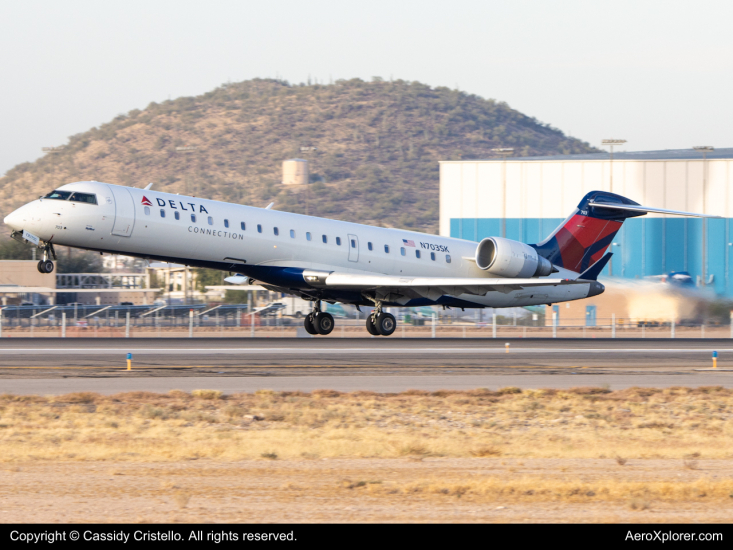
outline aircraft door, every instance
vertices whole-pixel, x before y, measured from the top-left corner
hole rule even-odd
[[[348,256],[348,260],[352,262],[358,262],[359,256],[359,249],[358,236],[350,234],[347,235],[348,239],[348,248],[349,252]]]
[[[114,198],[115,206],[115,219],[111,235],[127,237],[131,236],[135,221],[135,208],[134,201],[130,192],[127,188],[110,185],[110,189]]]

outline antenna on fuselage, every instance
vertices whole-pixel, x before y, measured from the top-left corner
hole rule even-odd
[[[150,182],[146,187],[145,185],[144,190],[149,190],[153,186],[153,182]]]
[[[271,210],[275,203],[273,202],[270,203],[264,208],[268,210]]]

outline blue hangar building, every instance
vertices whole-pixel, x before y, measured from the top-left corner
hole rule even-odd
[[[622,195],[646,206],[719,215],[724,219],[685,218],[652,214],[625,221],[610,249],[615,254],[602,275],[632,279],[683,271],[688,272],[699,285],[704,282],[719,294],[733,297],[733,191],[733,147],[702,153],[694,149],[614,153],[613,159],[606,153],[536,157],[510,157],[503,159],[444,161],[440,162],[440,235],[477,241],[490,236],[502,236],[528,243],[541,242],[574,210],[584,195],[593,190],[605,190]]]

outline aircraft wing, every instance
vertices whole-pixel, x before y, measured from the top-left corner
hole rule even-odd
[[[374,292],[378,299],[397,303],[406,303],[415,298],[425,298],[436,300],[445,295],[457,296],[464,294],[483,296],[492,291],[506,293],[527,288],[580,284],[594,284],[592,278],[587,279],[535,278],[460,278],[438,277],[406,277],[376,274],[360,274],[333,272],[322,272],[304,271],[304,279],[315,288],[328,288],[336,290],[349,290]],[[254,281],[244,276],[238,275],[224,279],[229,283],[236,284],[252,283]],[[289,289],[277,289],[278,291],[289,292]]]
[[[506,293],[527,288],[576,284],[588,284],[593,281],[552,278],[539,279],[535,278],[514,279],[504,278],[458,278],[436,277],[408,277],[368,274],[357,274],[333,272],[323,279],[317,286],[336,289],[350,289],[364,291],[374,291],[381,300],[406,303],[411,299],[421,297],[436,300],[445,295],[458,296],[462,294],[469,294],[482,296],[491,291]]]

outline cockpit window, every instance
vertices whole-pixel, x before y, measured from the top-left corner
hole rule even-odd
[[[91,204],[97,204],[96,195],[87,193],[63,191],[61,190],[54,190],[42,198],[58,200],[69,200],[73,202],[81,202]]]
[[[74,192],[69,200],[73,202],[82,202],[90,204],[97,204],[96,195],[86,193]]]
[[[72,193],[67,191],[55,190],[42,197],[44,198],[60,200],[68,200]]]

